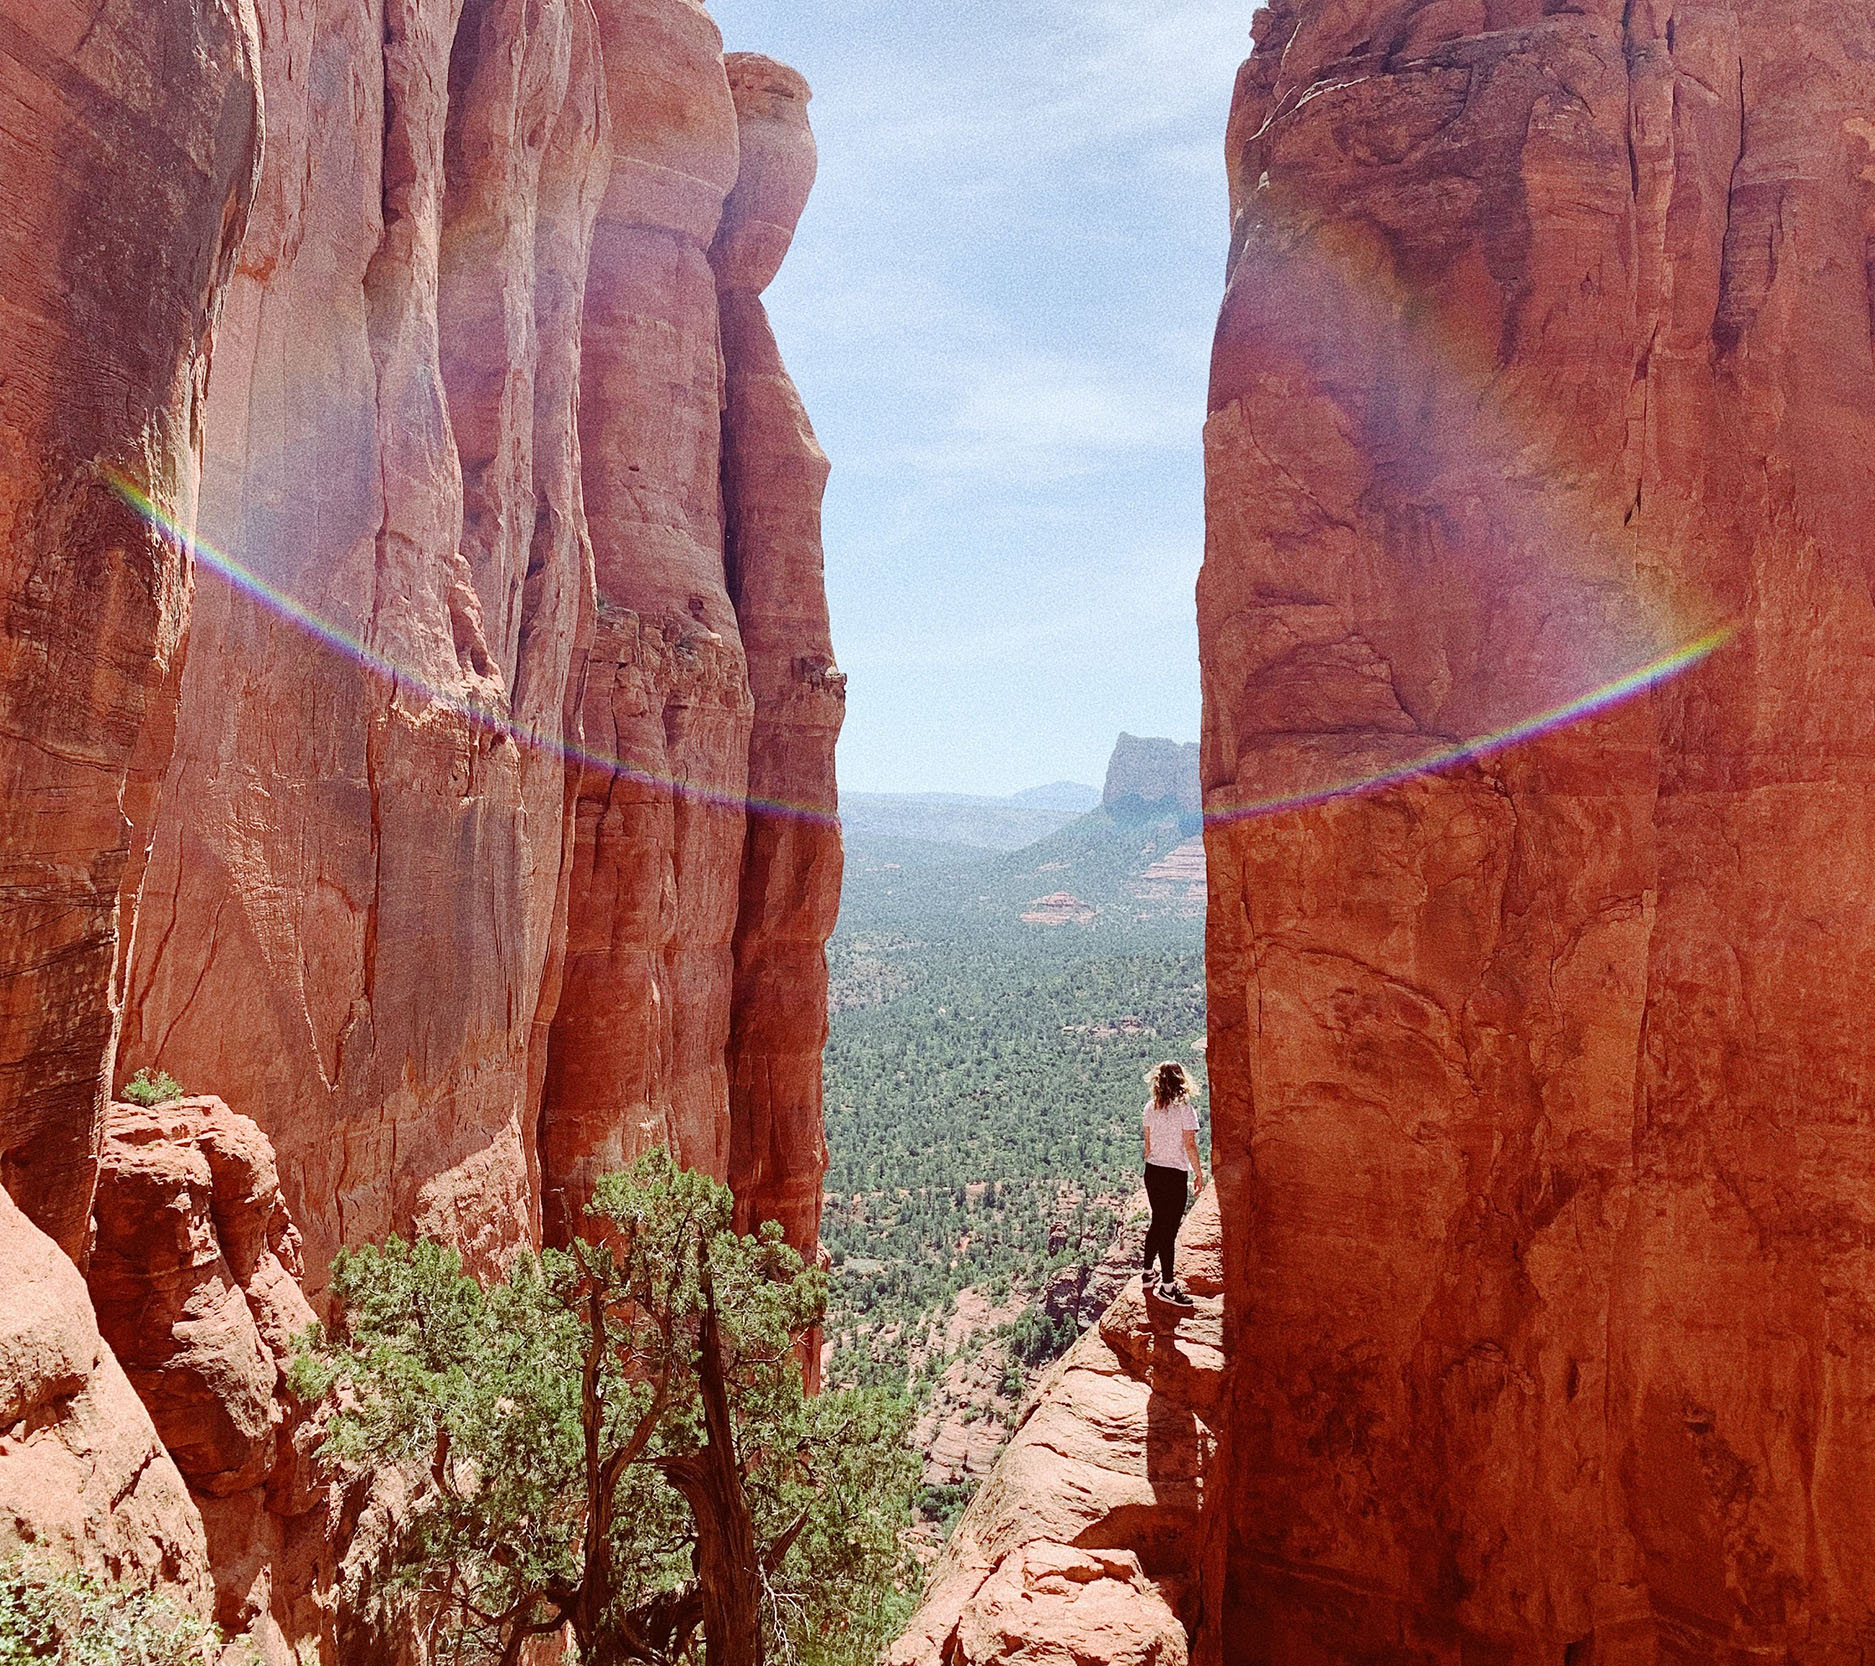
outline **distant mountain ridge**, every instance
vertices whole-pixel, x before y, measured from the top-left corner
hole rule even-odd
[[[985,852],[1015,851],[1050,835],[1100,803],[1100,790],[1080,783],[1058,781],[1002,797],[937,792],[906,794],[843,793],[840,808],[844,831],[850,836],[905,839],[961,846]]]

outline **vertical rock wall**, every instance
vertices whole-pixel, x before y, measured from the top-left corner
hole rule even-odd
[[[1867,956],[1874,920],[1871,692],[1875,399],[1870,250],[1875,247],[1875,21],[1828,0],[1589,0],[1566,8],[1505,0],[1283,0],[1258,15],[1228,140],[1235,224],[1207,429],[1209,542],[1199,601],[1206,702],[1211,1068],[1234,1386],[1209,1513],[1210,1576],[1201,1660],[1855,1660],[1875,1615],[1875,1561],[1865,1549],[1875,1337]],[[1520,722],[1731,623],[1738,634],[1675,681],[1476,762],[1359,797],[1297,802]]]
[[[95,1233],[90,1289],[25,1215],[0,1220],[0,1340],[17,1391],[0,1395],[0,1544],[37,1537],[207,1602],[267,1651],[359,1652],[341,1588],[369,1547],[355,1499],[315,1488],[285,1439],[280,1363],[306,1308],[289,1213],[315,1303],[337,1247],[414,1231],[454,1242],[482,1269],[573,1223],[592,1179],[657,1141],[736,1185],[743,1223],[776,1218],[811,1253],[825,1159],[819,1116],[825,965],[841,868],[832,769],[844,687],[830,652],[817,520],[826,468],[760,307],[814,175],[804,81],[765,59],[724,60],[716,27],[693,0],[403,0],[29,7],[0,0],[0,148],[15,182],[0,210],[0,463],[0,1180],[75,1260]],[[106,1090],[146,1065],[221,1098],[117,1115],[93,1215]],[[182,649],[200,453],[198,580]]]
[[[240,566],[201,586],[177,748],[153,848],[125,1037],[123,1068],[151,1063],[256,1115],[272,1135],[316,1290],[334,1248],[412,1229],[447,1238],[491,1263],[538,1231],[532,1100],[553,976],[565,854],[562,734],[591,609],[575,421],[580,297],[605,157],[598,38],[586,0],[410,0],[308,8],[263,0],[263,72],[269,116],[261,197],[241,255],[210,403],[202,534]]]
[[[735,978],[728,1054],[731,1180],[742,1231],[774,1218],[798,1248],[816,1245],[826,1156],[822,1119],[822,1060],[828,1025],[824,947],[837,919],[842,868],[834,751],[844,712],[844,679],[834,666],[823,577],[819,510],[829,468],[775,343],[759,294],[777,273],[813,183],[816,151],[807,118],[808,87],[796,72],[759,55],[735,53],[726,60],[740,131],[741,167],[710,257],[719,289],[726,391],[722,472],[727,529],[726,574],[743,641],[755,708],[749,758],[747,827],[734,946]]]
[[[691,0],[640,0],[607,13],[609,93],[616,113],[613,173],[596,240],[585,338],[582,428],[599,593],[599,625],[589,672],[564,987],[550,1042],[543,1138],[548,1232],[569,1233],[595,1177],[659,1143],[735,1186],[743,1224],[778,1218],[800,1248],[815,1244],[825,1157],[820,1118],[820,1055],[826,1034],[824,945],[837,910],[840,862],[832,763],[845,689],[829,647],[818,522],[827,467],[778,354],[758,297],[782,260],[814,175],[805,83],[791,70],[750,54],[723,60],[715,24]]]
[[[584,723],[590,761],[578,799],[565,984],[550,1043],[543,1131],[548,1231],[569,1233],[594,1178],[659,1143],[690,1165],[727,1177],[725,1049],[751,713],[747,668],[724,576],[720,465],[722,376],[715,283],[706,256],[738,167],[736,128],[716,26],[693,0],[620,0],[602,11],[607,83],[614,121],[611,175],[595,238],[583,347],[582,447],[598,584],[598,626],[588,673]]]
[[[189,577],[180,538],[145,521],[114,482],[121,479],[181,526],[192,520],[210,336],[251,193],[259,141],[253,35],[234,0],[167,0],[154,4],[0,6],[0,396],[0,1181],[30,1217],[72,1254],[83,1249],[97,1139],[152,794],[171,746]]]

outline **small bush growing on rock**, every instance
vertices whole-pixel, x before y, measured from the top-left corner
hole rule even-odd
[[[755,1237],[735,1233],[728,1189],[654,1151],[631,1171],[602,1180],[581,1240],[517,1262],[507,1280],[482,1287],[450,1249],[429,1242],[344,1253],[333,1263],[334,1329],[303,1341],[293,1384],[306,1399],[335,1396],[328,1440],[344,1462],[396,1467],[413,1481],[383,1596],[414,1601],[432,1619],[439,1660],[516,1663],[530,1638],[572,1630],[586,1666],[692,1661],[703,1638],[711,1666],[758,1666],[771,1654],[812,1666],[861,1666],[872,1661],[908,1615],[913,1578],[904,1543],[918,1463],[905,1445],[910,1413],[902,1397],[875,1389],[804,1395],[798,1353],[824,1316],[827,1283],[768,1225]]]
[[[44,1662],[51,1666],[214,1666],[224,1658],[224,1641],[216,1628],[159,1594],[106,1582],[90,1574],[37,1561],[15,1559],[0,1564],[0,1663]]]
[[[179,1100],[184,1097],[184,1091],[178,1082],[165,1071],[152,1072],[145,1066],[122,1088],[122,1097],[129,1102],[148,1108]]]

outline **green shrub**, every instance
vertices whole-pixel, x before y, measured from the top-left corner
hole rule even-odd
[[[39,1662],[54,1666],[212,1666],[222,1658],[223,1641],[218,1630],[159,1594],[108,1583],[92,1575],[43,1562],[15,1559],[0,1563],[0,1664]]]
[[[184,1097],[184,1091],[178,1082],[165,1071],[159,1071],[153,1075],[149,1067],[140,1069],[130,1082],[126,1083],[121,1091],[123,1099],[143,1107],[152,1107],[178,1100]]]

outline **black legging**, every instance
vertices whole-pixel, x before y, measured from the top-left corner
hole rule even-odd
[[[1174,1279],[1174,1260],[1177,1236],[1186,1207],[1188,1176],[1185,1170],[1148,1163],[1145,1167],[1145,1185],[1151,1209],[1151,1223],[1145,1240],[1144,1264],[1149,1270],[1156,1255],[1160,1263],[1163,1281],[1169,1285]]]

